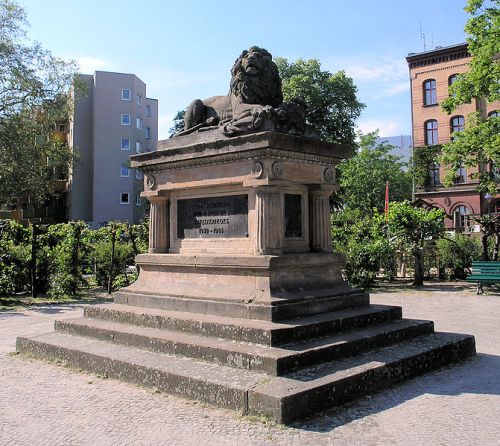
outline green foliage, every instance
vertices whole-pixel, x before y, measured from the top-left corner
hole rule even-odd
[[[357,89],[352,80],[342,70],[334,74],[327,71],[321,70],[321,63],[316,59],[305,60],[300,59],[295,62],[290,62],[285,58],[277,57],[275,61],[278,67],[282,82],[284,100],[289,101],[293,99],[298,99],[305,103],[308,111],[307,122],[318,131],[323,139],[333,142],[354,146],[355,138],[354,126],[356,121],[365,105],[357,100]]]
[[[173,119],[173,123],[172,127],[169,129],[170,136],[172,136],[176,133],[184,129],[184,117],[186,110],[182,110],[178,111]]]
[[[338,167],[338,175],[340,187],[340,192],[334,195],[333,199],[337,208],[359,209],[363,215],[371,215],[375,209],[382,213],[384,207],[386,182],[389,182],[389,191],[390,201],[399,201],[411,198],[412,184],[411,174],[403,169],[406,165],[401,158],[390,153],[394,147],[384,142],[377,144],[378,131],[364,135],[360,134],[359,150],[353,157],[340,163]]]
[[[499,61],[500,45],[500,0],[468,0],[465,10],[471,16],[465,27],[467,35],[468,49],[472,57],[468,72],[458,75],[458,80],[449,87],[449,97],[442,102],[442,107],[449,115],[460,105],[469,103],[477,98],[491,102],[500,100],[500,65]],[[462,164],[469,167],[493,163],[500,164],[500,118],[470,115],[467,119],[467,129],[463,132],[457,133],[452,141],[444,146],[441,161],[444,165],[449,165],[451,169],[445,181],[449,185],[453,180],[453,175],[457,168]],[[496,194],[496,181],[492,176],[486,173],[482,173],[476,176],[480,182],[479,191]]]
[[[89,249],[84,242],[85,237],[84,233],[89,231],[84,222],[72,222],[67,224],[59,224],[50,226],[49,233],[55,246],[52,248],[53,268],[51,279],[52,286],[50,290],[51,296],[57,297],[70,295],[75,296],[79,290],[87,285],[83,277],[83,269],[82,260]]]
[[[444,214],[442,210],[438,209],[433,209],[429,211],[411,205],[409,201],[394,202],[389,206],[388,223],[391,236],[397,237],[412,250],[417,249],[422,250],[429,239],[436,239],[440,237],[444,230]]]
[[[0,198],[6,199],[10,197],[29,196],[33,203],[42,203],[53,190],[59,176],[66,170],[73,157],[66,144],[51,136],[56,122],[67,121],[72,105],[66,96],[73,81],[76,66],[56,58],[36,43],[32,44],[26,43],[26,17],[22,8],[16,3],[10,0],[0,0]]]
[[[500,75],[500,65],[497,60],[500,52],[500,0],[468,0],[465,10],[470,16],[464,30],[467,34],[468,50],[472,57],[468,72],[461,74],[458,79],[450,88],[450,96],[442,104],[443,110],[450,113],[460,105],[469,103],[476,98],[483,98],[489,102],[500,100],[500,91],[499,87]]]
[[[437,246],[440,270],[444,272],[445,278],[449,280],[462,280],[466,278],[473,261],[478,260],[482,254],[481,246],[477,239],[457,234],[450,238],[444,238],[437,241]]]
[[[440,238],[444,231],[444,212],[439,209],[434,209],[429,211],[412,206],[409,201],[391,203],[389,208],[388,221],[389,232],[403,248],[411,252],[414,259],[414,266],[415,274],[414,285],[418,286],[423,285],[424,273],[423,251],[426,245],[430,240]]]
[[[99,242],[95,247],[96,263],[96,278],[98,285],[107,288],[110,273],[112,277],[113,289],[127,284],[125,278],[131,283],[125,273],[127,265],[133,264],[133,254],[131,246],[117,239],[115,247],[115,255],[113,264],[111,266],[111,261],[112,247],[110,241]]]
[[[430,169],[433,163],[435,163],[442,149],[442,145],[427,145],[429,146],[416,147],[413,149],[412,168],[413,179],[416,186],[426,189],[430,186]]]
[[[484,118],[479,115],[471,114],[468,118],[465,130],[454,134],[454,140],[443,146],[443,151],[440,162],[450,167],[444,182],[446,186],[451,186],[455,179],[455,173],[462,163],[466,168],[481,166],[485,166],[493,162],[498,166],[500,162],[500,117],[490,117]],[[473,179],[479,179],[480,183],[478,190],[484,193],[496,194],[498,180],[494,176],[492,171],[488,172],[484,171],[472,175]]]
[[[391,280],[394,278],[396,270],[394,246],[389,242],[382,219],[362,215],[360,210],[351,209],[332,214],[332,235],[334,250],[346,254],[346,261],[344,272],[346,278],[351,285],[366,287],[373,285],[381,268],[384,272],[385,277]]]
[[[28,245],[30,235],[28,230],[18,223],[14,221],[5,220],[7,221],[0,221],[0,295],[13,294],[16,292],[27,291],[30,283],[30,278],[29,263],[31,254]]]
[[[82,221],[64,224],[37,226],[34,249],[36,256],[36,265],[35,288],[38,293],[48,293],[53,297],[75,296],[83,289],[90,285],[83,275],[97,272],[97,281],[100,286],[107,287],[111,260],[111,233],[114,229],[116,236],[115,257],[112,270],[112,281],[113,289],[130,284],[137,278],[137,272],[126,272],[126,265],[133,265],[135,255],[146,252],[148,247],[148,224],[131,225],[127,223],[111,222],[108,226],[92,231]],[[0,221],[0,296],[30,291],[32,258],[33,226],[26,228],[13,220]]]

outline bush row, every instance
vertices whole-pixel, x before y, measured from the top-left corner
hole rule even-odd
[[[132,225],[121,222],[111,222],[97,230],[90,229],[85,223],[79,221],[62,224],[24,226],[13,220],[0,220],[0,296],[31,291],[33,295],[48,293],[55,298],[64,295],[74,296],[81,290],[97,284],[111,291],[134,281],[137,273],[129,271],[127,267],[134,264],[135,255],[148,251],[148,224]]]

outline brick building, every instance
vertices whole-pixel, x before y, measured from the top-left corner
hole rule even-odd
[[[406,59],[409,67],[411,87],[413,149],[415,158],[420,150],[434,146],[438,152],[440,145],[449,142],[453,132],[462,131],[470,114],[478,111],[484,116],[490,116],[498,112],[500,106],[498,102],[489,104],[478,98],[471,103],[462,105],[449,115],[441,109],[440,103],[448,96],[448,87],[455,81],[458,74],[466,72],[471,58],[467,48],[468,44],[464,43],[414,54],[410,53]],[[444,210],[446,214],[445,224],[448,229],[464,232],[470,231],[468,214],[483,214],[489,211],[490,206],[496,206],[495,198],[487,200],[476,190],[479,180],[472,179],[471,175],[478,172],[478,169],[489,169],[491,166],[481,166],[471,169],[460,168],[456,173],[454,186],[445,187],[442,183],[445,173],[445,166],[440,166],[436,160],[428,165],[429,174],[426,184],[416,186],[415,197],[418,204],[424,207],[436,207]]]

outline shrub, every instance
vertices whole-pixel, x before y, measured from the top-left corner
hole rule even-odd
[[[449,280],[462,280],[466,278],[473,261],[478,260],[482,252],[480,243],[477,239],[458,234],[448,238],[444,238],[437,241],[437,245],[439,260],[440,271],[444,273],[444,277]]]
[[[115,246],[115,255],[113,264],[111,268],[111,257],[112,249],[110,241],[103,241],[99,242],[95,245],[96,267],[96,278],[98,285],[107,288],[110,272],[112,277],[113,289],[114,289],[123,282],[115,283],[115,279],[119,276],[124,274],[127,266],[133,262],[133,251],[131,246],[117,239]]]

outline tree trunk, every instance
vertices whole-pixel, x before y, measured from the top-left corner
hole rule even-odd
[[[482,254],[480,258],[480,260],[484,261],[488,261],[489,260],[488,249],[488,235],[486,232],[486,228],[482,228],[480,239],[481,237]]]
[[[37,273],[36,269],[37,251],[37,227],[33,222],[32,227],[31,252],[30,272],[31,274],[31,298],[33,299],[37,297],[37,282],[36,277]]]
[[[493,261],[498,261],[498,258],[500,246],[500,233],[496,232],[494,238],[495,242],[493,254]]]
[[[418,249],[414,249],[416,250],[413,250],[414,264],[414,268],[415,272],[414,280],[412,286],[423,286],[424,282],[424,265],[422,252]]]
[[[79,265],[79,260],[78,251],[80,247],[81,228],[77,224],[73,224],[73,240],[71,262],[71,272],[70,274],[72,278],[70,288],[70,292],[72,296],[75,296],[77,292],[79,279],[79,273],[78,269]]]
[[[108,294],[111,294],[112,290],[113,274],[114,267],[115,251],[116,233],[116,229],[112,227],[111,234],[111,257],[109,273],[108,284]]]

